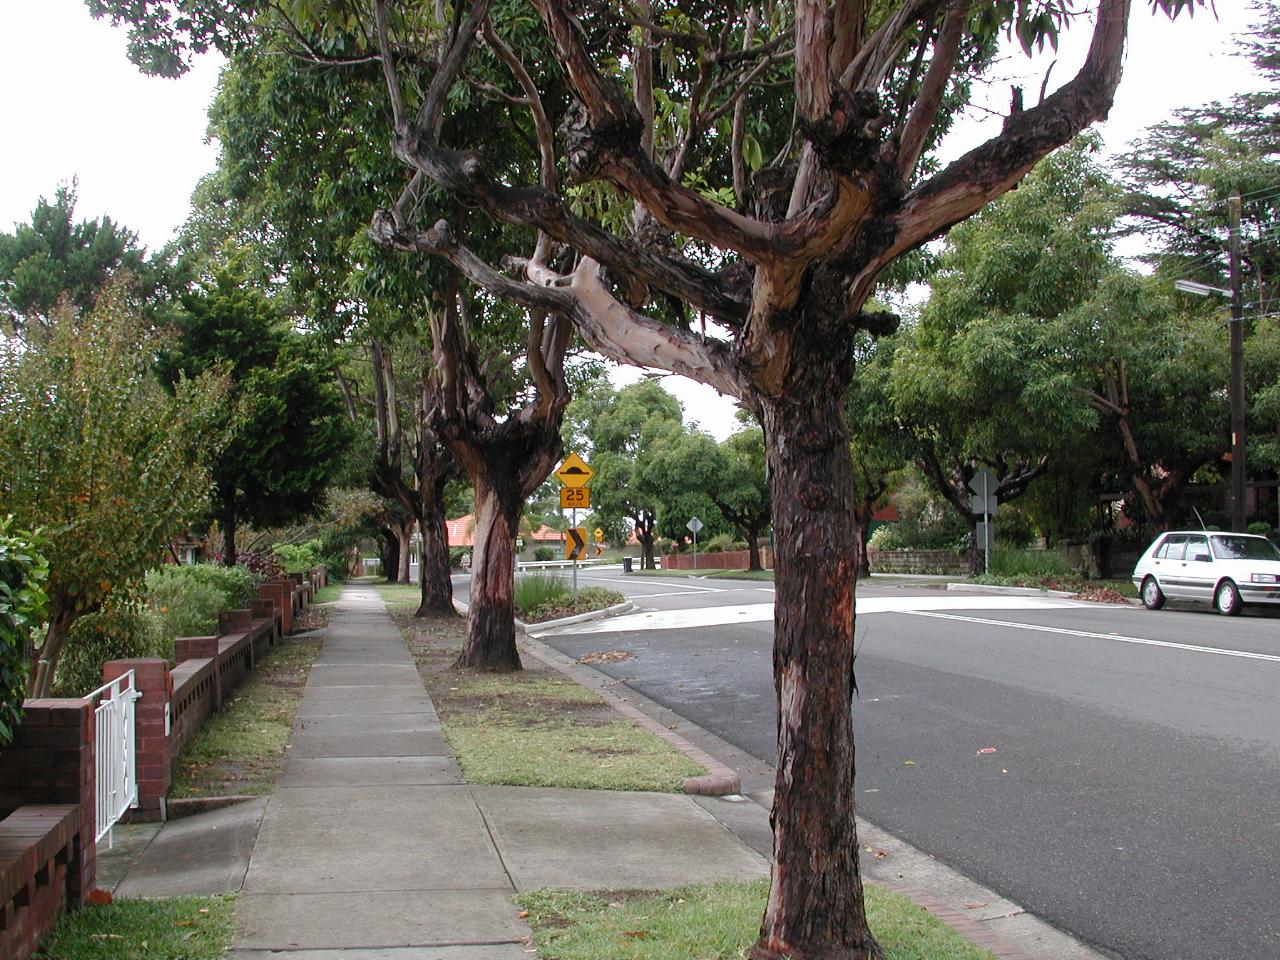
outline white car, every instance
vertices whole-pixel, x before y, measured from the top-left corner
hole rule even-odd
[[[1198,531],[1174,531],[1162,535],[1145,551],[1131,576],[1146,609],[1159,609],[1167,599],[1210,601],[1219,612],[1229,616],[1238,614],[1245,604],[1280,604],[1280,550],[1265,537],[1247,534]]]

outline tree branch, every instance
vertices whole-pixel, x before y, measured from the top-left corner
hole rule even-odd
[[[1045,155],[1064,144],[1092,122],[1106,118],[1119,80],[1130,0],[1101,0],[1091,45],[1086,61],[1074,78],[1039,105],[1008,117],[1003,132],[959,159],[908,194],[894,219],[898,237],[875,261],[873,275],[897,257],[947,230],[1014,186]]]
[[[570,287],[575,300],[575,309],[567,311],[586,340],[598,351],[621,363],[659,368],[690,377],[736,398],[743,397],[744,389],[729,349],[723,344],[659,322],[638,313],[620,302],[607,291],[599,277],[600,264],[589,258],[583,258],[572,276]]]
[[[936,119],[946,88],[958,60],[971,0],[950,0],[921,89],[913,105],[904,130],[897,160],[898,174],[904,181],[908,181],[922,153],[930,131]]]

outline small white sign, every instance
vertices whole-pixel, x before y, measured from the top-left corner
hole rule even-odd
[[[696,517],[691,518],[686,525],[689,530],[696,535],[704,526],[700,519]]]

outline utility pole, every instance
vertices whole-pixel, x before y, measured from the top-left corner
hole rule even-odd
[[[1241,214],[1241,197],[1237,194],[1228,199],[1230,294],[1230,388],[1232,441],[1231,454],[1231,527],[1234,532],[1245,532],[1247,525],[1246,450],[1245,395],[1243,329],[1243,314],[1241,290],[1239,225]]]

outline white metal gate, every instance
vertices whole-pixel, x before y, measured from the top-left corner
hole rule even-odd
[[[106,835],[110,846],[110,830],[129,808],[137,805],[137,787],[135,767],[135,701],[142,695],[137,691],[134,671],[130,670],[115,680],[93,691],[86,699],[98,701],[95,711],[96,813],[97,841]]]

